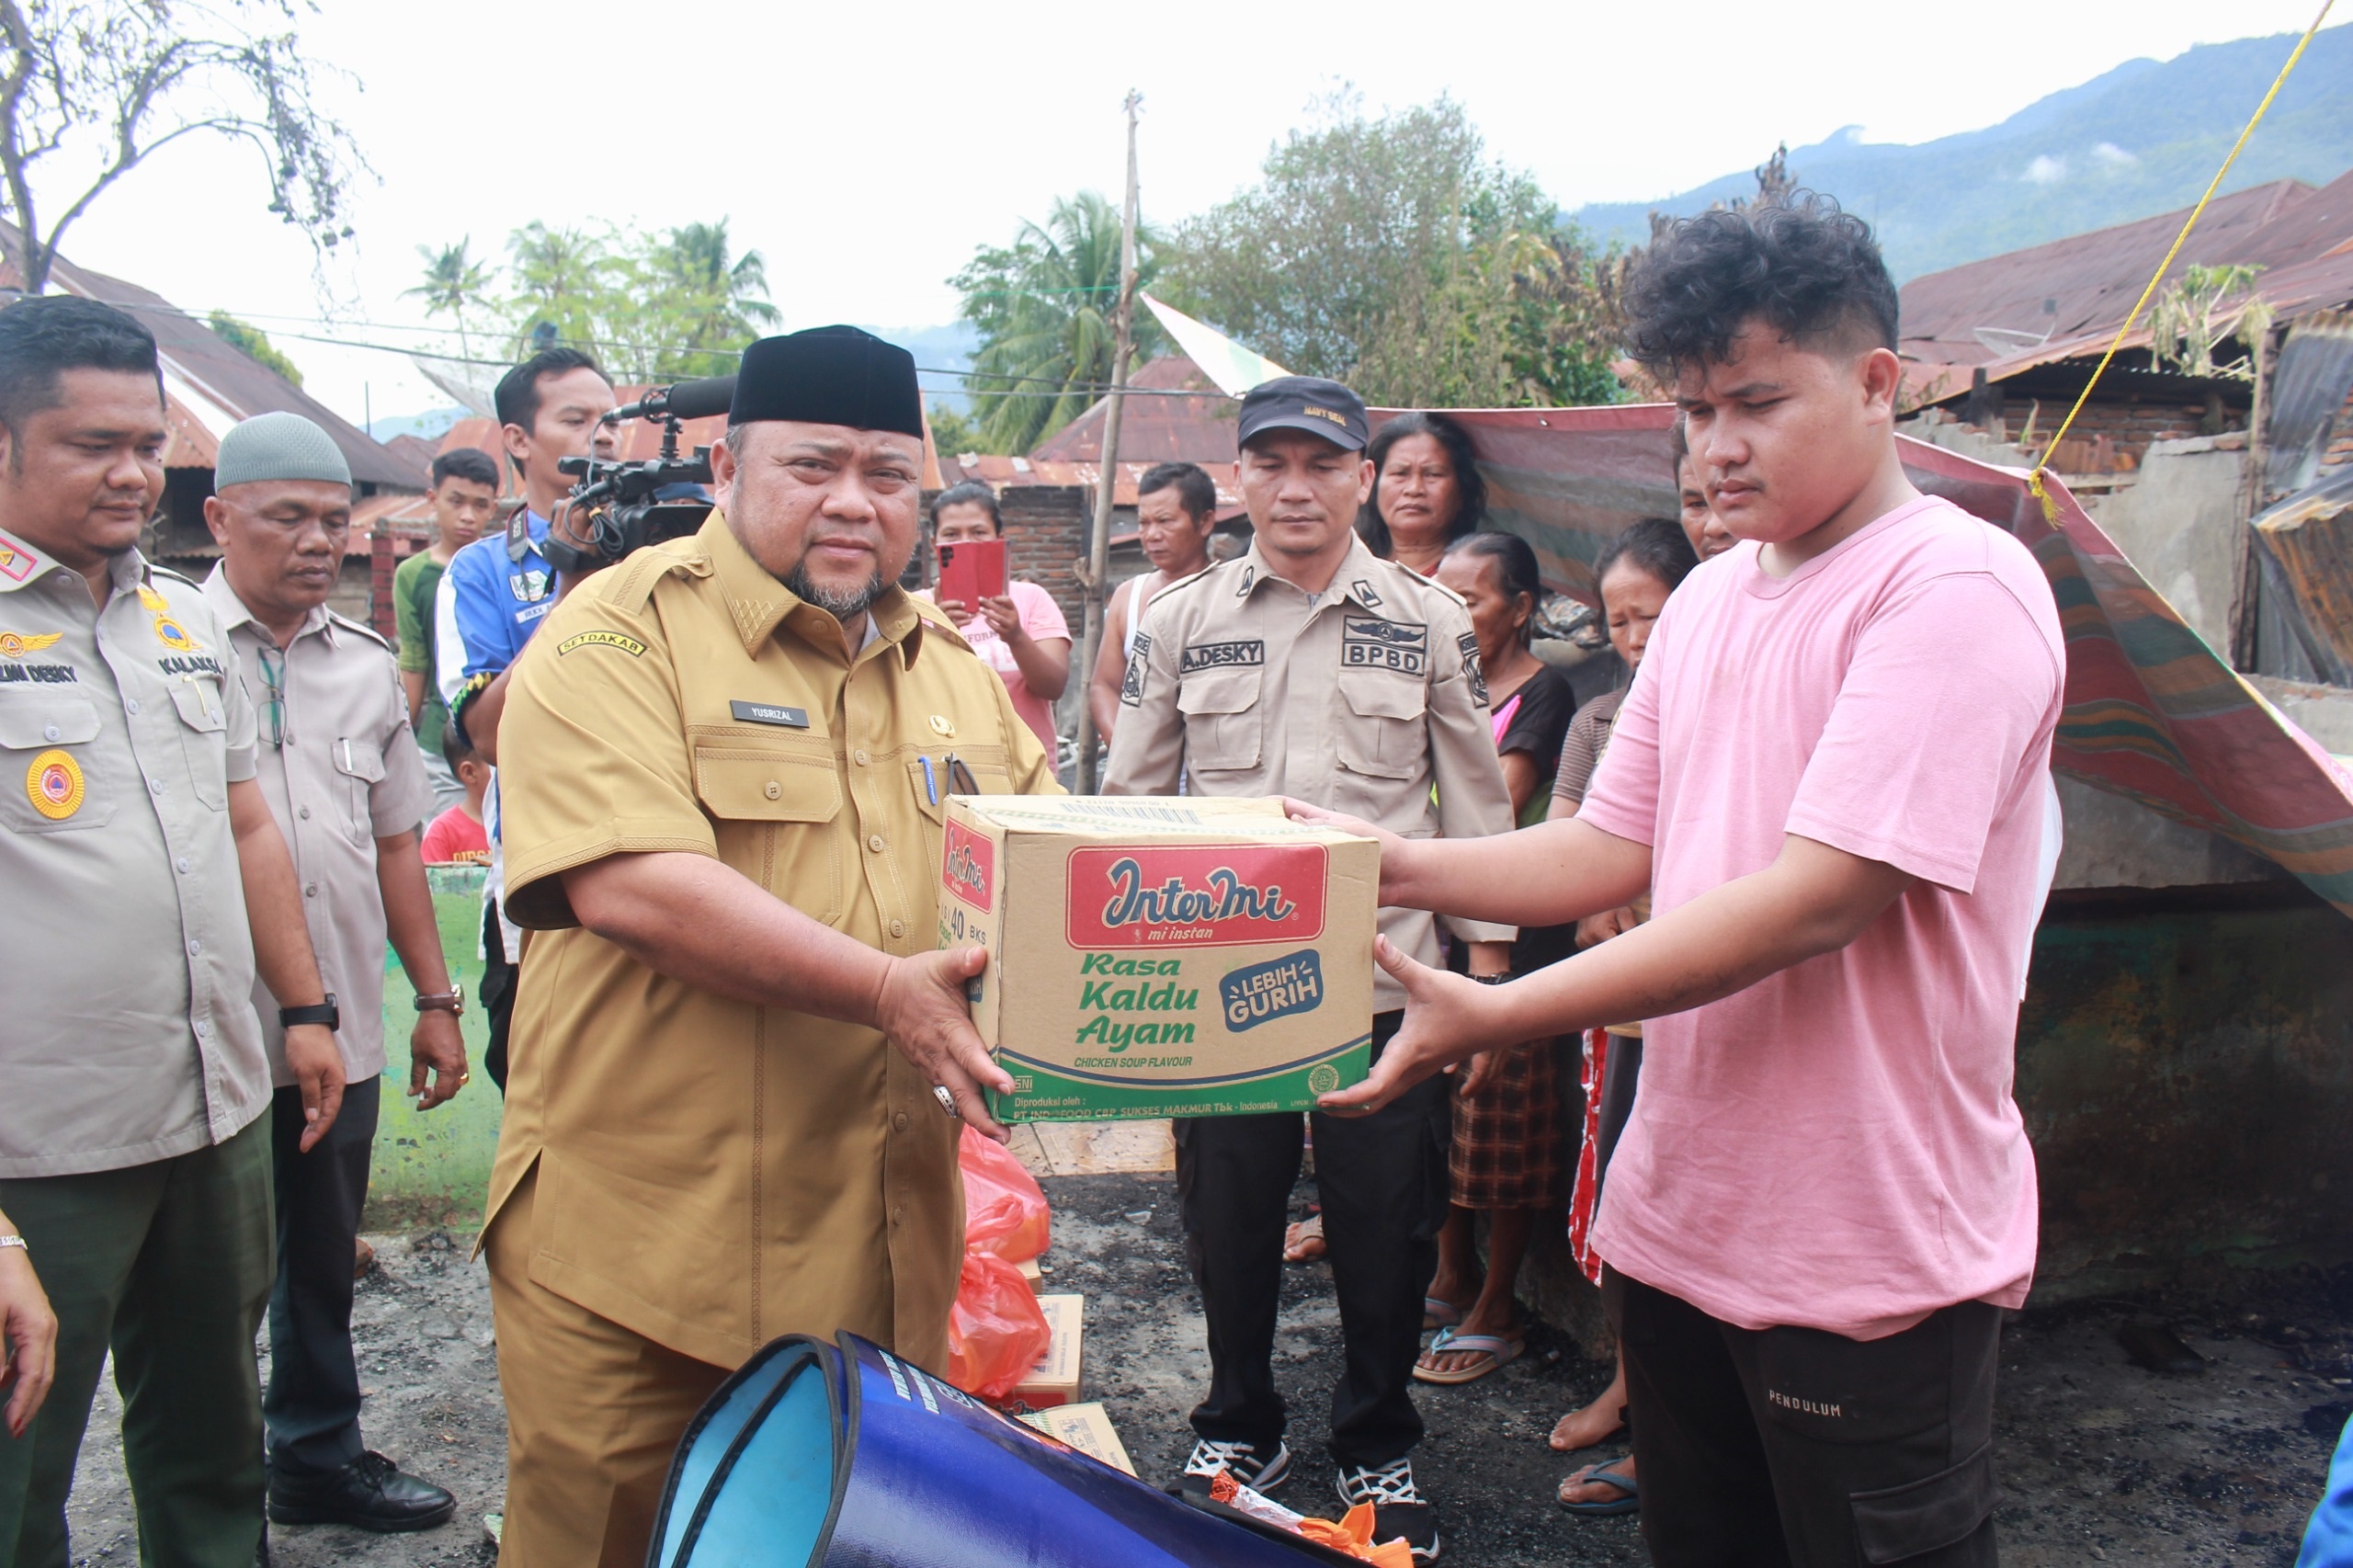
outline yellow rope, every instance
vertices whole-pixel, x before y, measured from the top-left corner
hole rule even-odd
[[[2055,506],[2040,483],[2049,461],[2172,265],[2195,225],[2333,6],[2334,0],[2324,0],[2319,15],[2296,45],[2231,151],[2185,222],[2174,243],[2098,362],[2094,372],[2039,459],[2030,476],[2030,484],[2052,526],[2056,526]]]

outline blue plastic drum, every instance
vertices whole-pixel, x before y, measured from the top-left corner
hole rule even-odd
[[[681,1440],[655,1530],[649,1568],[1302,1568],[1302,1562],[1349,1563],[1352,1560],[1326,1549],[1198,1509],[1009,1418],[855,1335],[842,1335],[842,1348],[801,1336],[767,1345],[713,1395]]]

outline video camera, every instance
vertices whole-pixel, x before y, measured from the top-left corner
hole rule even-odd
[[[696,532],[712,507],[709,498],[676,494],[676,487],[708,485],[712,480],[708,447],[697,447],[688,457],[678,453],[683,421],[727,413],[733,401],[734,375],[680,382],[650,391],[637,402],[617,407],[601,417],[600,425],[615,425],[634,417],[663,423],[662,445],[655,459],[634,462],[588,457],[563,458],[559,470],[579,479],[560,509],[559,528],[551,528],[541,551],[555,571],[578,576],[619,562],[641,547]]]

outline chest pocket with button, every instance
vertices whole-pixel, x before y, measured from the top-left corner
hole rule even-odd
[[[366,844],[372,836],[371,788],[387,777],[381,748],[364,738],[342,738],[335,742],[332,753],[336,778],[337,794],[346,830],[356,844]]]
[[[1256,665],[1206,671],[1184,678],[1177,693],[1176,707],[1184,718],[1186,766],[1197,773],[1256,768],[1261,760],[1263,716],[1258,709],[1263,670]]]
[[[13,689],[0,694],[0,825],[23,834],[63,834],[104,826],[116,810],[115,781],[93,767],[89,744],[98,736],[99,721],[96,706],[85,698]]]
[[[835,823],[843,804],[839,766],[828,737],[810,736],[792,741],[779,736],[697,735],[692,751],[695,792],[714,824],[722,861],[813,918],[836,925],[846,910],[843,829]]]
[[[924,821],[926,855],[924,865],[936,901],[944,854],[944,820],[948,798],[950,793],[1010,794],[1016,792],[1002,746],[977,746],[953,752],[972,775],[968,790],[961,771],[952,785],[946,761],[949,749],[918,755],[905,763],[909,788]],[[927,787],[923,762],[927,754],[931,767],[931,781]]]
[[[1337,678],[1341,711],[1336,715],[1337,769],[1333,773],[1334,809],[1378,821],[1388,820],[1426,769],[1428,746],[1426,687],[1421,679],[1381,669],[1343,669]]]
[[[181,722],[179,734],[195,796],[204,805],[214,810],[226,809],[225,749],[225,710],[218,686],[209,678],[183,678],[171,685],[171,694]]]

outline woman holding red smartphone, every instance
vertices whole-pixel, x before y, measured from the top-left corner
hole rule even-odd
[[[1038,736],[1050,757],[1057,756],[1053,705],[1068,683],[1072,640],[1064,616],[1051,596],[1035,583],[1003,581],[1001,566],[990,565],[995,582],[958,573],[952,583],[945,574],[935,602],[951,617],[973,650],[1005,680],[1015,710]],[[1001,542],[1003,525],[997,496],[986,483],[964,483],[942,492],[932,506],[935,545],[945,554],[961,545]],[[977,605],[949,596],[951,587],[967,581],[1001,588],[995,595],[979,591]]]

